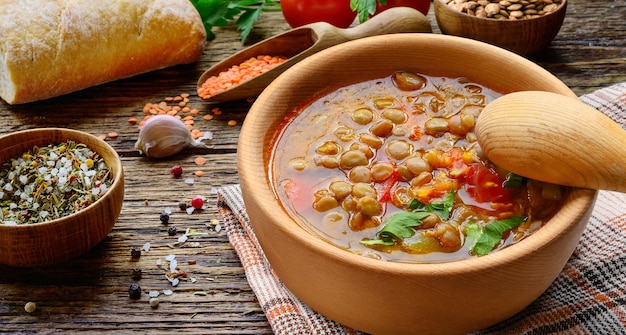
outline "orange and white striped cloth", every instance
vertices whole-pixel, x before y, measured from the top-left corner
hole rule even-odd
[[[472,334],[595,334],[599,335],[614,334],[626,334],[626,194],[606,191],[600,191],[589,223],[578,246],[560,274],[544,294],[524,310],[511,318],[489,328]],[[250,224],[238,184],[222,187],[218,192],[218,208],[225,224],[229,239],[240,258],[250,285],[256,295],[274,333],[281,335],[301,334],[306,335],[361,334],[320,315],[304,304],[287,289],[273,271],[263,253]],[[608,87],[580,97],[582,101],[599,110],[626,128],[626,82]]]

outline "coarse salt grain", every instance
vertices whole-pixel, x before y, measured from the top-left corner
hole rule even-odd
[[[146,242],[143,246],[143,250],[146,252],[148,252],[149,251],[151,246],[150,242]]]
[[[166,289],[162,291],[164,295],[168,296],[173,294],[173,291],[168,289]]]

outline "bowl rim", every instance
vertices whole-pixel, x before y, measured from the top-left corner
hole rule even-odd
[[[498,19],[486,17],[479,17],[455,10],[443,2],[445,0],[433,0],[434,2],[438,2],[441,6],[441,7],[436,4],[432,4],[435,9],[435,14],[437,17],[437,12],[443,8],[445,8],[450,12],[456,13],[460,16],[468,18],[471,20],[479,21],[484,20],[490,22],[508,22],[514,24],[522,24],[525,22],[547,18],[560,12],[564,10],[567,6],[568,0],[562,0],[562,2],[557,8],[557,9],[551,12],[537,17],[529,18],[514,20],[510,20]]]
[[[78,216],[83,215],[90,207],[98,205],[102,202],[107,201],[107,197],[111,194],[110,190],[117,189],[121,184],[123,188],[123,166],[121,160],[117,151],[107,143],[99,138],[89,133],[74,129],[68,128],[54,127],[45,128],[35,128],[22,130],[5,134],[0,136],[0,142],[15,136],[36,133],[46,133],[61,132],[71,134],[67,139],[73,139],[76,137],[85,137],[95,141],[101,141],[103,145],[104,150],[108,152],[115,162],[114,166],[107,166],[111,169],[114,168],[117,172],[114,177],[110,186],[105,194],[85,208],[66,216],[47,221],[29,224],[7,225],[0,223],[0,230],[7,229],[19,230],[20,229],[28,229],[31,227],[59,224],[73,219]],[[101,151],[97,151],[90,146],[88,147],[102,156]],[[0,165],[5,163],[0,161]]]
[[[238,154],[240,180],[244,202],[247,207],[252,206],[264,212],[266,216],[275,218],[272,222],[273,227],[311,249],[322,256],[347,265],[373,271],[403,276],[410,275],[455,275],[483,270],[513,263],[519,258],[530,254],[549,245],[561,235],[573,227],[588,212],[596,197],[598,191],[585,189],[571,189],[564,206],[540,229],[520,242],[484,256],[448,262],[432,263],[415,263],[384,261],[362,256],[343,249],[313,235],[298,224],[277,200],[265,166],[267,162],[264,152],[255,152],[253,147],[244,144],[264,141],[252,136],[251,128],[264,121],[262,105],[273,98],[275,88],[284,82],[299,76],[299,70],[335,51],[341,44],[319,52],[296,64],[278,77],[260,94],[249,111],[243,124],[239,139]],[[417,33],[413,34],[395,34],[406,36],[419,36],[425,45],[439,45],[445,42],[449,47],[461,44],[481,48],[483,53],[492,53],[505,58],[512,58],[523,66],[530,66],[532,70],[559,82],[572,96],[576,96],[567,86],[545,69],[518,54],[490,44],[462,37],[446,35]],[[397,37],[387,35],[370,37],[348,42],[352,48],[361,51],[359,47],[367,43],[395,40]],[[266,185],[260,192],[253,195],[247,194],[245,188],[251,185],[258,185],[262,183]],[[252,159],[263,167],[262,176],[260,171],[253,171],[259,166],[250,166],[241,163],[246,159]],[[562,220],[566,211],[573,219],[569,223]],[[265,242],[260,240],[262,248],[266,247]],[[264,204],[271,202],[272,206],[268,207]],[[250,219],[254,228],[254,219]],[[342,82],[341,86],[348,85]]]

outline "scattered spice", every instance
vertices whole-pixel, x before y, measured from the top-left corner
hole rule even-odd
[[[197,197],[192,198],[191,203],[192,207],[195,209],[202,209],[204,205],[204,197],[200,196],[195,196]]]
[[[130,299],[136,300],[140,299],[142,291],[141,292],[141,287],[137,284],[136,283],[132,283],[129,287],[128,291]]]
[[[179,209],[183,211],[185,211],[187,209],[188,205],[188,204],[184,202],[180,202],[182,203],[179,203]]]
[[[231,67],[228,70],[221,72],[216,76],[212,76],[207,79],[198,90],[198,94],[202,99],[207,99],[232,87],[242,83],[274,68],[287,60],[287,57],[280,56],[260,55],[259,56],[250,58],[242,63]]]
[[[158,308],[159,304],[159,299],[155,297],[154,298],[150,298],[149,303],[151,308],[156,309]]]
[[[36,311],[37,306],[35,302],[27,302],[24,307],[25,311],[28,313],[32,313]]]
[[[168,224],[169,222],[170,217],[169,215],[165,213],[161,213],[160,216],[160,220],[162,224]]]
[[[183,168],[179,165],[175,165],[170,168],[170,172],[175,178],[179,178],[182,176],[183,172]]]
[[[73,214],[87,207],[105,194],[112,183],[111,174],[102,157],[83,144],[72,141],[66,141],[61,143],[40,147],[36,146],[16,158],[7,160],[0,168],[0,220],[3,224],[12,225],[38,223],[52,220]]]
[[[132,271],[131,275],[132,279],[136,280],[140,280],[142,277],[142,269],[140,268],[133,268]]]
[[[177,228],[173,226],[168,228],[168,235],[171,236],[175,236],[177,233]]]
[[[131,250],[131,258],[133,259],[137,259],[141,257],[141,250],[137,247],[132,247]]]

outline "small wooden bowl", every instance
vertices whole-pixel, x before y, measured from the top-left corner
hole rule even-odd
[[[557,277],[576,246],[589,219],[596,192],[585,189],[572,189],[553,218],[534,234],[516,244],[482,257],[453,262],[433,264],[417,264],[382,261],[357,255],[329,244],[306,230],[279,203],[269,181],[270,147],[276,131],[295,108],[321,94],[350,84],[387,76],[402,69],[432,76],[463,77],[504,94],[522,90],[538,90],[549,91],[572,97],[577,96],[556,77],[527,59],[498,47],[469,39],[437,34],[397,34],[367,38],[338,45],[307,58],[286,71],[268,86],[254,103],[243,124],[238,147],[238,166],[244,201],[257,238],[276,274],[293,293],[316,311],[344,325],[373,334],[463,334],[485,328],[513,316],[539,297]]]
[[[472,16],[457,10],[447,5],[441,0],[434,0],[434,10],[437,23],[442,33],[452,35],[469,38],[489,43],[503,48],[524,56],[529,56],[547,47],[558,34],[565,17],[567,4],[567,0],[564,0],[557,10],[548,14],[534,18],[514,20],[502,20]]]
[[[102,157],[111,171],[113,182],[105,195],[86,208],[68,216],[42,223],[18,225],[8,225],[0,224],[0,263],[18,267],[27,267],[46,266],[60,263],[82,255],[103,240],[113,227],[120,213],[124,196],[124,186],[123,171],[121,161],[115,150],[106,143],[95,136],[76,130],[57,128],[42,128],[15,132],[0,137],[0,164],[9,159],[16,157],[36,146],[45,146],[51,144],[56,144],[69,140],[84,144]]]

